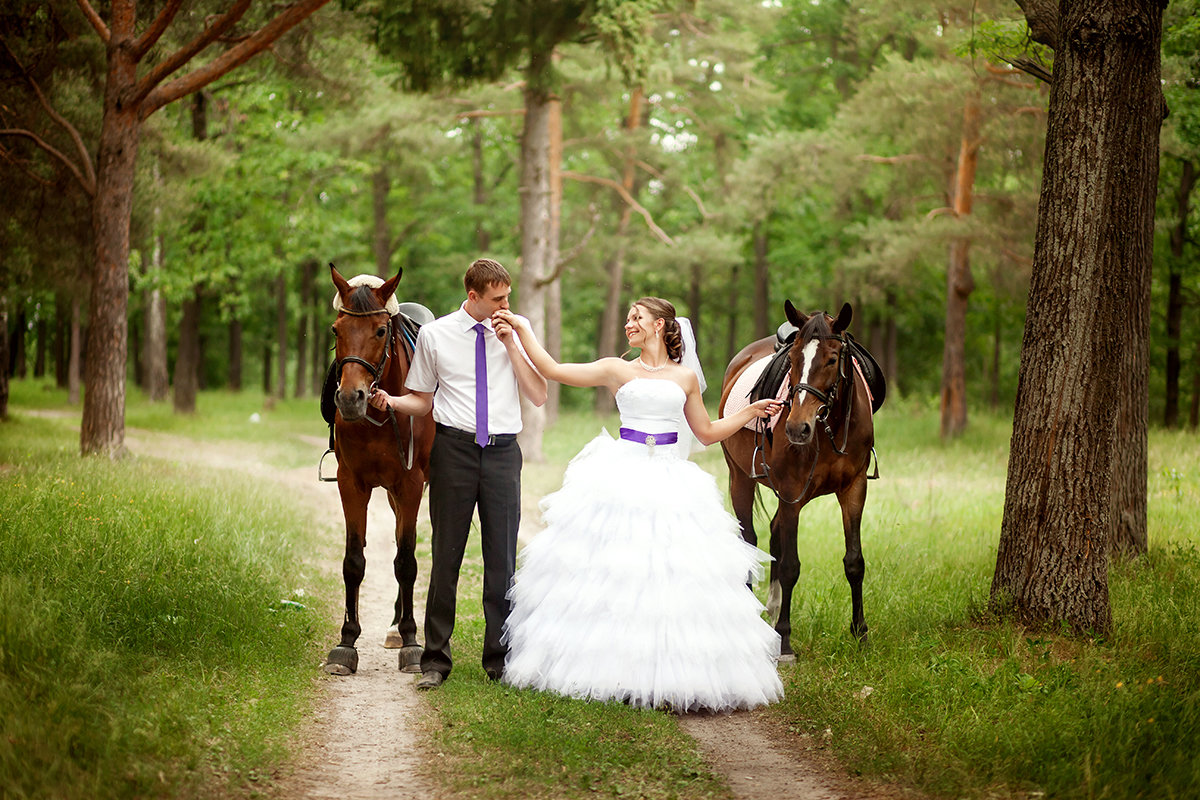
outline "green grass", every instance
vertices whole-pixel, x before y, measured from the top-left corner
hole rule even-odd
[[[806,561],[793,605],[795,665],[785,670],[786,700],[772,712],[797,730],[832,728],[834,749],[851,769],[895,779],[941,797],[987,797],[997,792],[1029,791],[1064,798],[1190,797],[1200,795],[1200,638],[1194,625],[1200,616],[1200,562],[1193,539],[1200,515],[1200,445],[1193,434],[1152,433],[1150,480],[1150,553],[1142,559],[1114,565],[1109,578],[1115,630],[1105,641],[1031,632],[988,618],[986,610],[1002,513],[1009,424],[975,416],[969,436],[949,444],[925,441],[937,424],[934,414],[896,410],[877,419],[882,480],[872,484],[862,531],[868,570],[864,594],[872,644],[863,651],[849,637],[849,598],[841,567],[842,544],[834,500],[826,498],[803,511],[800,550]]]
[[[1195,532],[1200,525],[1200,442],[1190,433],[1151,432],[1149,487],[1150,553],[1109,572],[1114,633],[1102,640],[1028,631],[986,615],[1002,510],[1010,426],[1006,419],[976,413],[966,437],[938,442],[935,406],[892,398],[876,420],[881,479],[871,484],[863,527],[870,648],[860,649],[849,635],[849,593],[842,572],[842,523],[835,499],[819,498],[801,513],[801,574],[792,610],[797,664],[781,668],[788,697],[767,712],[796,735],[831,733],[830,746],[850,770],[919,789],[932,797],[1179,798],[1200,796],[1200,563]],[[332,630],[328,621],[340,603],[338,576],[311,576],[299,560],[306,534],[285,524],[289,512],[210,475],[201,486],[147,460],[99,470],[78,456],[71,420],[22,416],[22,407],[67,408],[54,392],[15,382],[14,421],[0,427],[0,492],[0,702],[18,711],[0,723],[0,785],[15,785],[12,796],[184,795],[223,785],[246,787],[281,759],[288,729],[312,694],[311,678]],[[427,698],[432,707],[430,772],[444,797],[728,797],[728,789],[713,775],[670,715],[506,689],[487,682],[479,665],[482,631],[478,537],[472,536],[461,583],[454,677]],[[128,423],[210,441],[257,441],[281,467],[312,459],[313,447],[290,444],[300,434],[324,436],[314,400],[288,401],[266,409],[259,394],[201,393],[199,413],[182,419],[132,396]],[[615,432],[615,419],[571,411],[545,436],[546,463],[525,463],[524,493],[534,499],[558,488],[566,461],[603,426]],[[297,584],[318,593],[307,612],[285,612],[278,605]],[[720,448],[710,448],[696,459],[725,485]],[[773,499],[767,495],[757,525],[762,547]],[[174,572],[188,577],[175,590],[158,584]],[[14,763],[32,749],[30,764]]]
[[[299,514],[282,505],[268,483],[250,484],[220,474],[180,470],[153,459],[80,459],[73,420],[27,415],[27,389],[17,383],[9,420],[0,424],[0,703],[0,795],[13,798],[181,797],[250,794],[288,754],[293,731],[314,700],[313,679],[330,610],[331,585],[304,562],[313,535]],[[54,397],[40,407],[55,409]]]

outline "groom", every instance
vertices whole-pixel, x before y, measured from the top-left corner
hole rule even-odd
[[[484,568],[483,599],[485,629],[482,662],[489,679],[500,679],[508,648],[500,642],[510,606],[506,597],[515,569],[516,541],[520,518],[520,473],[523,459],[515,437],[521,430],[520,393],[539,407],[547,400],[547,381],[532,366],[510,326],[502,322],[493,326],[492,314],[508,307],[513,282],[503,266],[488,258],[473,261],[463,278],[467,296],[460,309],[421,327],[405,387],[412,393],[394,398],[378,389],[369,400],[374,407],[420,416],[432,407],[436,428],[429,469],[429,504],[432,527],[432,565],[425,614],[425,644],[417,690],[439,687],[452,670],[450,639],[454,627],[458,579],[472,517],[478,505]]]

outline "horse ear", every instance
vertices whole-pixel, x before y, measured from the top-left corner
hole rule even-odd
[[[836,335],[848,329],[851,322],[853,313],[850,303],[844,303],[832,327],[832,330]]]
[[[403,271],[401,266],[396,276],[386,282],[377,289],[374,290],[377,297],[381,305],[386,306],[388,301],[394,294],[397,286],[401,279]]]
[[[786,319],[798,328],[802,328],[809,318],[809,317],[803,314],[796,309],[789,299],[785,299],[784,308]]]
[[[330,261],[329,265],[331,272],[332,281],[337,289],[339,296],[344,297],[350,292],[351,288],[346,280],[336,269],[334,264]]]

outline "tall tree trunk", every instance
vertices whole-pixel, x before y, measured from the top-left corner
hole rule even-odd
[[[1195,163],[1185,159],[1181,165],[1180,183],[1176,195],[1176,222],[1170,234],[1169,281],[1166,321],[1167,340],[1164,424],[1170,428],[1178,426],[1179,398],[1179,385],[1181,369],[1181,359],[1180,354],[1183,310],[1183,285],[1184,248],[1187,241],[1190,197],[1197,180]]]
[[[486,210],[490,204],[488,191],[486,186],[483,151],[483,133],[481,121],[477,118],[472,117],[470,121],[472,136],[473,198],[476,214],[476,246],[478,253],[485,254],[489,252],[491,245],[491,235],[484,223],[484,219],[487,215]]]
[[[1193,355],[1192,378],[1192,390],[1189,414],[1189,428],[1194,431],[1200,426],[1200,341],[1196,341],[1195,347]]]
[[[8,368],[9,374],[19,379],[25,379],[27,370],[26,349],[26,332],[27,322],[25,305],[23,301],[18,307],[14,329],[9,342],[9,359]]]
[[[145,388],[150,402],[160,402],[165,401],[170,390],[168,366],[166,322],[166,299],[156,279],[151,279],[152,287],[145,292],[144,351]],[[163,267],[163,241],[161,235],[156,235],[150,264],[150,272],[161,274]]]
[[[84,335],[82,321],[82,303],[78,296],[72,296],[71,300],[70,313],[69,353],[67,375],[68,404],[73,406],[80,404],[83,366],[81,362],[84,349]]]
[[[1159,133],[1164,107],[1160,83],[1161,4],[1156,0],[1021,0],[1034,38],[1055,48],[1042,185],[1001,533],[991,592],[992,608],[1033,626],[1064,623],[1077,630],[1108,633],[1112,621],[1107,581],[1114,497],[1111,485],[1120,447],[1144,447],[1146,431],[1127,431],[1136,441],[1118,444],[1113,412],[1123,401],[1120,385],[1129,380],[1130,350],[1143,351],[1146,337],[1141,310],[1151,266]],[[1114,347],[1114,331],[1121,331],[1122,348]]]
[[[199,333],[201,310],[201,294],[198,286],[182,304],[178,349],[176,359],[174,377],[174,412],[188,414],[195,412],[199,383],[198,378],[199,372],[200,350]]]
[[[270,398],[272,395],[272,350],[270,342],[264,342],[262,360],[263,365],[262,384],[262,390],[265,398]]]
[[[622,293],[624,289],[624,269],[628,243],[628,232],[633,211],[632,207],[622,199],[616,199],[619,210],[615,238],[615,245],[605,267],[607,279],[605,301],[598,333],[597,356],[601,358],[618,355],[618,341],[626,311],[622,302]],[[630,102],[624,125],[626,136],[631,137],[641,124],[644,102],[644,88],[639,85],[630,90]],[[625,147],[622,176],[622,186],[632,197],[635,193],[636,171],[636,147],[631,140]],[[594,410],[600,414],[611,413],[615,408],[615,402],[611,391],[603,387],[598,387],[594,396]]]
[[[328,324],[324,324],[323,305],[320,301],[320,291],[316,290],[317,299],[314,326],[314,334],[310,343],[311,351],[311,377],[312,395],[319,398],[321,394],[328,364],[323,354],[327,348],[326,340],[330,336]]]
[[[46,369],[46,355],[47,349],[48,327],[45,318],[40,315],[35,325],[35,352],[33,372],[33,377],[37,379],[44,377]]]
[[[137,151],[140,135],[138,109],[122,103],[122,94],[136,82],[136,64],[119,41],[109,43],[109,69],[105,92],[103,118],[97,161],[97,188],[92,207],[94,241],[96,250],[89,305],[90,313],[85,361],[86,383],[81,424],[81,453],[117,458],[124,454],[125,379],[126,375],[129,232]],[[119,29],[113,25],[113,38]]]
[[[60,291],[55,293],[55,342],[54,353],[56,388],[66,388],[67,382],[67,355],[69,347],[69,305],[65,292]]]
[[[739,343],[738,322],[740,310],[737,300],[740,296],[740,264],[735,262],[730,271],[728,294],[729,301],[726,306],[727,314],[727,333],[725,363],[729,363],[741,348]]]
[[[284,399],[286,395],[287,359],[288,348],[287,335],[287,285],[285,273],[281,272],[276,278],[277,341],[276,352],[278,353],[277,366],[278,374],[276,395],[278,399]]]
[[[546,337],[546,283],[558,260],[558,238],[554,223],[551,165],[551,137],[550,122],[552,97],[546,85],[552,52],[533,52],[526,72],[524,128],[521,143],[521,202],[522,256],[519,309],[530,321],[533,334],[544,342]],[[542,442],[546,418],[545,409],[523,401],[523,429],[520,443],[527,460],[543,461]]]
[[[306,345],[308,341],[310,320],[316,324],[313,318],[314,298],[314,278],[319,265],[315,259],[307,259],[302,263],[299,292],[300,310],[297,331],[296,354],[297,371],[295,385],[295,397],[302,397],[306,394],[308,381]]]
[[[562,107],[560,98],[556,95],[551,95],[548,107],[547,123],[548,131],[548,169],[550,184],[550,214],[549,239],[553,242],[552,257],[547,263],[548,269],[545,280],[545,291],[546,349],[555,360],[562,361],[562,298],[559,257],[559,245],[561,230],[562,187]],[[561,384],[551,380],[548,384],[548,394],[544,409],[546,426],[553,426],[558,419]]]
[[[9,376],[7,367],[8,361],[8,334],[9,316],[6,297],[0,297],[0,420],[5,420],[8,416],[7,412],[10,390]]]
[[[768,291],[769,287],[769,270],[767,224],[766,220],[756,220],[753,230],[753,239],[755,258],[753,299],[754,339],[766,338],[771,333]]]
[[[390,178],[387,167],[381,164],[372,177],[373,241],[373,247],[376,274],[386,279],[390,277],[391,235],[387,212],[388,208],[387,203],[390,190]]]
[[[947,276],[947,289],[941,396],[940,434],[944,438],[957,436],[966,429],[968,416],[966,403],[965,368],[966,318],[969,298],[975,287],[969,259],[970,239],[961,236],[950,243]],[[954,180],[951,190],[951,206],[956,218],[964,221],[972,212],[973,194],[980,142],[981,109],[978,89],[968,94],[964,107],[960,148]]]
[[[241,391],[243,387],[243,327],[240,319],[235,318],[230,320],[228,327],[229,350],[228,355],[228,388],[234,391]]]

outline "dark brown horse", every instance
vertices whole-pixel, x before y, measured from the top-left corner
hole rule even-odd
[[[418,643],[412,602],[417,568],[415,555],[417,514],[426,479],[434,429],[431,413],[417,419],[369,409],[367,400],[375,385],[394,396],[406,393],[404,386],[411,360],[412,348],[402,334],[399,316],[393,317],[385,307],[400,280],[402,271],[379,287],[352,286],[330,265],[341,308],[332,329],[336,339],[334,449],[337,460],[337,482],[346,524],[346,540],[343,564],[346,608],[340,643],[328,655],[324,671],[342,675],[356,672],[358,659],[355,644],[361,632],[358,614],[358,596],[365,569],[367,509],[373,487],[384,487],[396,518],[394,573],[399,585],[388,646],[401,646],[400,667],[406,671],[419,671],[421,647]]]
[[[835,319],[821,312],[806,317],[785,301],[785,312],[790,323],[799,329],[790,348],[788,404],[771,431],[742,429],[722,442],[729,473],[732,505],[747,542],[758,544],[753,524],[753,508],[757,484],[766,485],[780,500],[770,526],[771,582],[768,606],[781,639],[781,653],[785,660],[794,659],[790,638],[791,596],[799,575],[797,532],[799,512],[812,498],[835,493],[841,508],[845,541],[844,572],[852,593],[851,633],[865,644],[867,633],[862,600],[864,565],[860,541],[860,524],[865,502],[874,438],[871,400],[850,358],[847,331],[853,312],[847,303]],[[733,358],[724,376],[720,406],[723,413],[736,379],[752,364],[773,354],[777,337],[769,337],[750,344]]]

